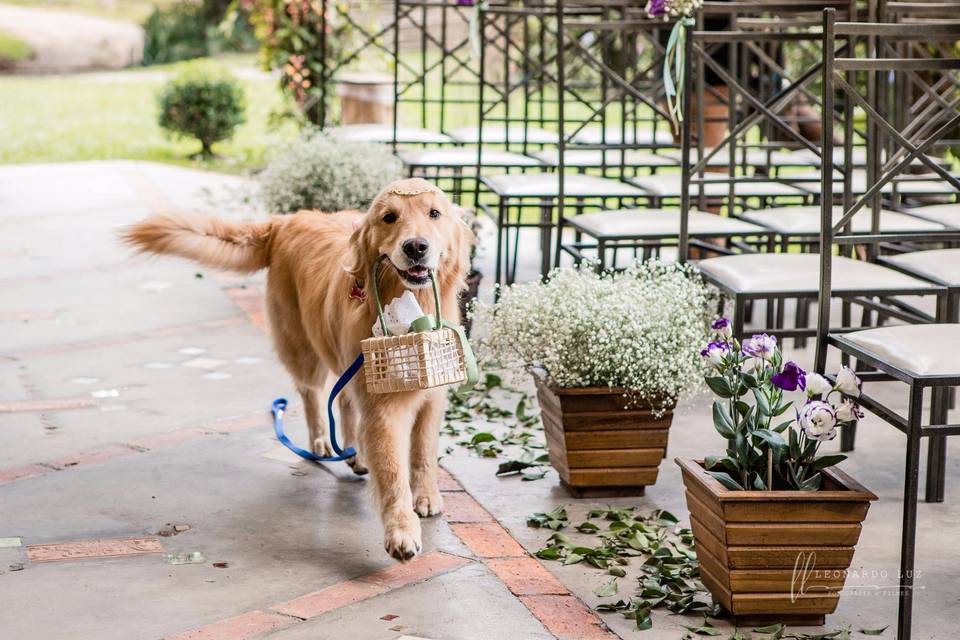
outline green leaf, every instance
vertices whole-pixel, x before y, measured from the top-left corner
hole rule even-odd
[[[725,488],[733,490],[743,490],[745,489],[728,474],[724,472],[706,471],[706,472],[722,484]]]
[[[768,634],[773,634],[782,632],[785,628],[784,624],[779,623],[771,625],[752,629],[754,632]]]
[[[713,401],[713,417],[714,425],[719,434],[726,439],[732,439],[735,435],[735,426],[725,406],[720,401]]]
[[[471,445],[475,445],[487,442],[496,441],[497,439],[494,435],[488,432],[479,432],[472,437],[470,441]]]
[[[766,417],[770,416],[771,412],[769,403],[764,393],[759,389],[753,389],[753,393],[756,403],[758,416]]]
[[[613,566],[608,569],[608,574],[618,577],[625,577],[626,572],[622,567]]]
[[[652,628],[652,621],[649,614],[649,609],[638,609],[635,614],[636,625],[638,630],[648,630]]]
[[[766,429],[759,429],[754,431],[752,435],[765,441],[772,448],[778,449],[787,447],[787,444],[779,433]]]
[[[847,455],[837,454],[830,454],[821,456],[813,460],[810,466],[812,469],[819,470],[835,465],[847,459]]]
[[[576,527],[577,531],[584,533],[593,533],[598,531],[599,527],[595,524],[591,522],[585,521]]]
[[[870,636],[878,636],[883,634],[889,626],[886,626],[882,628],[872,629],[859,629],[859,633]]]
[[[821,484],[821,475],[817,473],[799,483],[799,489],[803,491],[815,491],[819,489]]]
[[[521,481],[533,481],[543,479],[550,469],[538,468],[539,469],[524,471],[521,475]]]
[[[618,591],[618,582],[616,577],[613,577],[605,583],[595,589],[594,594],[599,597],[609,597],[615,595]]]
[[[708,386],[714,393],[722,398],[729,398],[733,396],[733,393],[726,379],[718,376],[705,377],[705,381]]]
[[[496,374],[488,373],[485,376],[484,387],[488,390],[502,386],[502,378]]]

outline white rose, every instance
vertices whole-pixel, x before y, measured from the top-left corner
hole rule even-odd
[[[861,392],[861,381],[850,367],[843,366],[836,376],[836,386],[838,390],[847,395],[854,397],[859,397]]]
[[[808,372],[805,376],[805,386],[808,396],[821,396],[824,394],[829,393],[832,389],[832,385],[826,378],[819,374],[814,372]]]
[[[813,400],[804,405],[798,415],[798,420],[803,431],[807,437],[820,441],[831,440],[835,437],[837,420],[836,413],[831,405],[823,401]]]

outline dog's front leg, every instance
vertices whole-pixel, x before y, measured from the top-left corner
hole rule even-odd
[[[421,529],[418,517],[412,508],[412,497],[410,487],[410,438],[415,416],[412,406],[388,402],[383,405],[369,406],[363,413],[362,444],[365,460],[371,474],[375,496],[380,509],[384,532],[384,547],[395,558],[402,561],[410,559],[421,550]]]
[[[446,405],[446,388],[433,390],[421,408],[414,423],[411,441],[411,487],[414,510],[423,518],[440,514],[443,506],[442,498],[438,487],[438,446],[439,432]]]

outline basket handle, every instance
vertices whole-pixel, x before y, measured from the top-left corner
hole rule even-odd
[[[384,336],[390,336],[391,334],[387,327],[383,313],[382,305],[377,282],[377,277],[381,264],[388,256],[384,254],[379,257],[374,263],[372,268],[371,279],[380,325]],[[431,282],[434,296],[436,311],[436,324],[435,329],[440,329],[443,325],[439,292],[437,284],[432,270],[430,270],[429,275]]]

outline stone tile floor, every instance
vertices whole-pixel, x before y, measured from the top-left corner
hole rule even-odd
[[[608,576],[582,565],[564,566],[531,558],[551,532],[526,527],[526,515],[566,504],[573,523],[603,504],[668,509],[686,519],[679,474],[670,457],[704,455],[704,442],[715,446],[706,395],[687,398],[677,412],[659,482],[640,498],[573,500],[559,486],[554,473],[535,483],[494,477],[496,462],[471,456],[447,437],[451,452],[443,457],[448,515],[424,522],[425,554],[401,566],[386,558],[365,484],[342,465],[320,467],[299,462],[277,446],[266,409],[276,395],[296,396],[285,373],[273,358],[257,306],[262,277],[240,278],[174,260],[133,260],[115,240],[115,229],[156,211],[199,210],[241,218],[257,214],[238,197],[249,190],[240,178],[145,163],[103,162],[0,167],[0,605],[0,636],[5,639],[306,638],[397,639],[678,638],[701,618],[654,613],[654,630],[640,632],[618,614],[596,615],[589,609],[603,601],[592,593]],[[843,467],[880,496],[868,515],[844,598],[827,627],[880,627],[895,624],[903,439],[896,431],[870,416],[861,425],[857,450]],[[958,585],[960,510],[949,486],[946,504],[920,504],[915,638],[955,638],[960,612]],[[903,405],[903,393],[893,386],[883,390],[887,403]],[[949,478],[958,477],[958,448],[950,446]],[[620,596],[631,594],[635,567],[620,582]],[[291,416],[292,436],[302,441],[305,429],[297,415]]]

